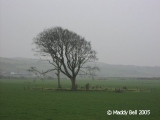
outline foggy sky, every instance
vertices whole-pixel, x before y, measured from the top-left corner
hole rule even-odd
[[[160,0],[0,0],[0,57],[16,57],[35,58],[34,54],[32,50],[35,46],[32,43],[34,37],[45,29],[52,27],[59,26],[63,27],[75,32],[80,35],[86,38],[87,41],[91,41],[93,49],[97,51],[97,55],[100,62],[104,62],[110,64],[138,65],[143,66],[160,66]]]

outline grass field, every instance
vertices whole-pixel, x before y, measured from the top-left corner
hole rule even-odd
[[[91,86],[97,86],[95,85],[101,86],[101,89],[108,88],[104,91],[65,91],[45,90],[52,87],[52,89],[57,87],[57,81],[45,80],[44,81],[40,80],[35,81],[31,80],[19,80],[9,79],[11,80],[4,79],[6,80],[0,79],[0,120],[156,120],[160,119],[160,80],[139,80],[133,79],[125,80],[113,79],[112,78],[105,80],[77,80],[78,86],[85,86],[86,83],[90,83]],[[150,110],[150,115],[107,115],[107,110]],[[136,90],[134,91],[128,91],[117,93],[113,90],[116,88],[121,88],[123,87],[126,86],[128,90]],[[61,85],[65,88],[70,88],[70,80],[63,80]]]

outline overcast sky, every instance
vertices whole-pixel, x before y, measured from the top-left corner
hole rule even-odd
[[[58,26],[69,29],[86,38],[87,41],[91,41],[93,49],[97,51],[97,55],[100,62],[104,62],[110,64],[136,65],[145,66],[160,66],[160,0],[0,0],[0,57],[20,57],[33,58],[34,54],[31,49],[35,47],[32,43],[34,37],[40,32],[47,28]]]

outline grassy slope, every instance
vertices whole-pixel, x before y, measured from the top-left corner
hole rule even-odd
[[[103,120],[109,119],[118,120],[124,119],[137,120],[139,119],[144,120],[153,120],[160,119],[160,109],[159,111],[160,105],[159,103],[160,99],[160,81],[132,81],[134,80],[128,81],[118,81],[114,80],[102,81],[77,81],[82,87],[86,82],[90,82],[92,84],[96,84],[108,87],[120,87],[125,85],[131,88],[133,87],[152,89],[156,90],[152,92],[131,92],[119,93],[102,91],[92,92],[76,91],[78,92],[62,91],[44,91],[24,90],[24,86],[29,85],[32,87],[56,87],[56,81],[37,81],[34,84],[33,81],[11,80],[0,80],[0,119],[3,120],[62,120],[98,120],[96,119]],[[105,111],[110,110],[117,110],[115,109],[122,110],[151,110],[151,115],[147,116],[138,116],[140,115],[132,116],[108,116]],[[70,87],[70,82],[68,81],[62,81],[64,87]]]

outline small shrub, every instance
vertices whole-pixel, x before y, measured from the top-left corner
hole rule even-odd
[[[122,89],[127,90],[127,87],[125,86],[122,87],[124,88]]]
[[[120,88],[115,88],[115,92],[118,93],[122,93],[124,91]]]

